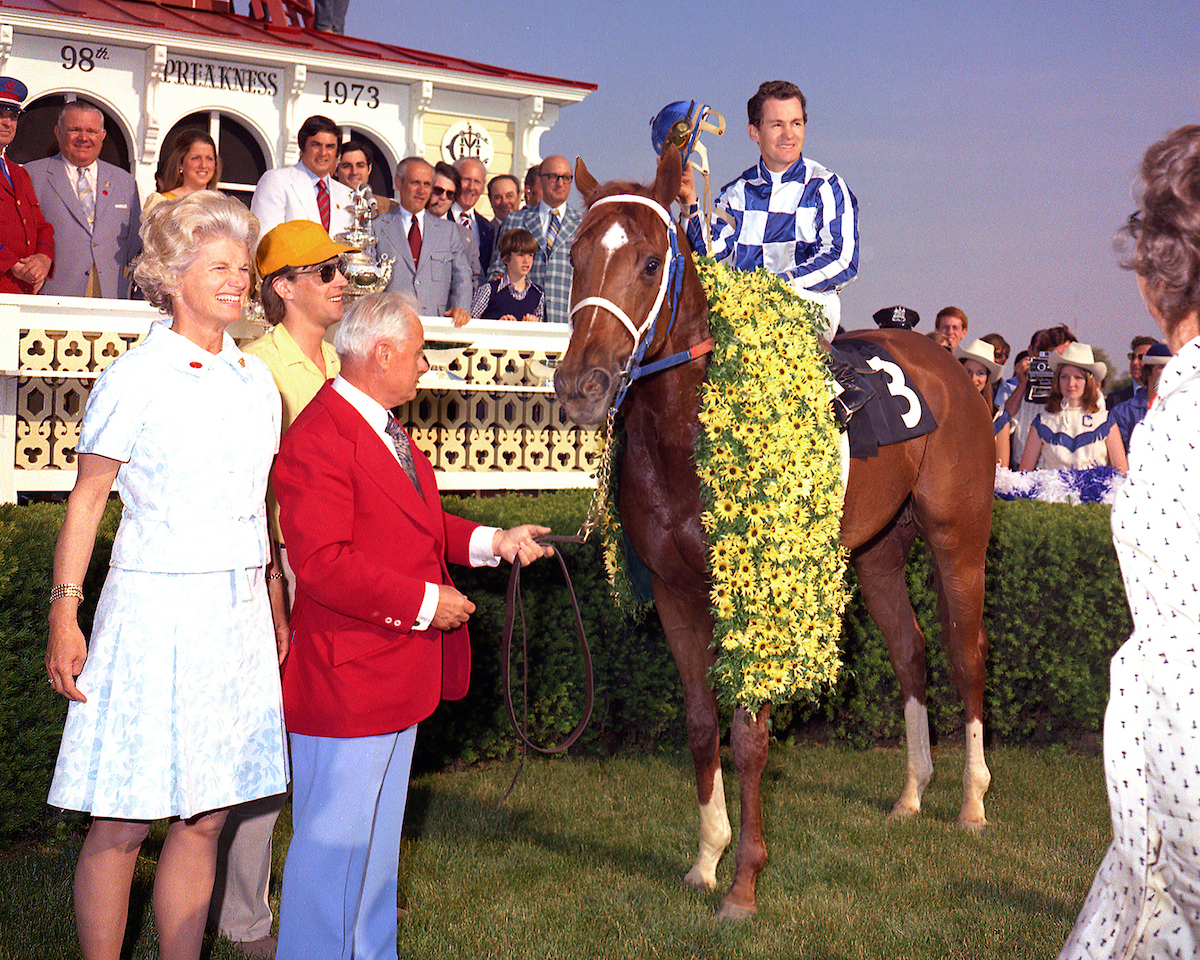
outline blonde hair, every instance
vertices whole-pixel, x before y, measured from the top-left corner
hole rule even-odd
[[[198,191],[174,202],[157,204],[147,215],[140,229],[143,251],[135,262],[133,277],[148,301],[164,313],[173,315],[172,296],[168,291],[190,267],[204,246],[216,239],[229,239],[245,247],[249,261],[259,233],[259,221],[240,201],[214,191]]]

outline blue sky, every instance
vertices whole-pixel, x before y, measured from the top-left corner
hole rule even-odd
[[[745,133],[745,102],[762,79],[793,79],[809,99],[805,153],[841,175],[859,198],[862,253],[859,278],[843,294],[843,328],[869,325],[872,311],[900,302],[921,312],[919,331],[929,331],[938,308],[953,303],[967,311],[971,336],[1000,331],[1019,351],[1038,327],[1066,321],[1080,339],[1101,346],[1121,371],[1130,336],[1158,331],[1141,304],[1132,276],[1118,268],[1111,237],[1133,207],[1130,189],[1140,157],[1150,143],[1183,123],[1200,122],[1200,28],[1193,3],[1148,0],[1127,4],[1018,0],[1004,4],[948,2],[726,3],[700,0],[684,5],[651,0],[509,2],[489,6],[477,30],[464,30],[452,6],[429,11],[424,23],[384,15],[392,0],[351,0],[347,33],[512,68],[599,84],[582,104],[564,109],[557,125],[542,140],[543,154],[582,155],[597,178],[652,179],[654,157],[648,139],[648,119],[666,102],[695,98],[725,113],[729,128],[722,139],[706,136],[715,188],[734,177],[758,156]]]

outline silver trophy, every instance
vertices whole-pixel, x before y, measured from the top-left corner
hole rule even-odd
[[[351,198],[348,206],[352,219],[351,228],[338,234],[334,240],[358,248],[357,252],[347,253],[342,257],[342,272],[350,283],[343,294],[343,298],[352,299],[365,294],[379,292],[386,288],[392,276],[394,258],[389,256],[377,257],[374,249],[377,242],[372,230],[371,221],[377,214],[377,205],[369,184],[351,190]]]

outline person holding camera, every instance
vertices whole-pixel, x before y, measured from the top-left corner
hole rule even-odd
[[[1036,415],[1027,436],[1020,461],[1020,470],[1024,472],[1036,469],[1083,469],[1108,464],[1124,474],[1128,468],[1125,452],[1115,420],[1102,406],[1100,386],[1107,372],[1106,364],[1095,360],[1092,348],[1084,343],[1072,342],[1048,358],[1054,374],[1050,395],[1043,412]]]
[[[1038,397],[1037,390],[1030,391],[1031,372],[1035,379],[1039,359],[1047,361],[1051,351],[1060,352],[1077,339],[1065,324],[1036,331],[1031,339],[1028,351],[1029,363],[1022,368],[1019,363],[1015,365],[1017,383],[1004,403],[1004,409],[1012,423],[1010,450],[1010,462],[1015,465],[1020,464],[1025,441],[1033,421],[1043,408],[1049,393],[1048,389]],[[1042,363],[1040,367],[1045,368],[1048,363]]]

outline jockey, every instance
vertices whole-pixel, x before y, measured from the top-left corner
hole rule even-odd
[[[760,162],[722,189],[712,221],[712,239],[709,243],[692,173],[686,162],[678,198],[687,218],[687,235],[693,247],[736,269],[754,270],[762,266],[784,279],[800,297],[820,304],[828,321],[824,336],[832,340],[840,320],[839,290],[857,276],[859,253],[856,197],[841,178],[801,154],[807,117],[805,96],[795,85],[785,81],[767,81],[747,103],[749,137],[760,147]],[[870,392],[839,353],[831,351],[830,366],[841,389],[834,407],[843,421],[869,398]]]

